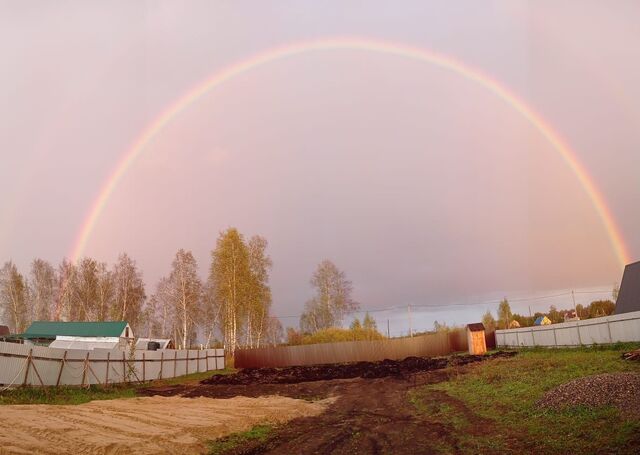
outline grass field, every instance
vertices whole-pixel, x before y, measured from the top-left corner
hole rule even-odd
[[[222,455],[248,443],[255,442],[263,442],[270,436],[273,430],[273,426],[266,424],[264,425],[257,425],[253,427],[248,431],[232,434],[226,437],[209,442],[208,453],[210,455]]]
[[[418,388],[409,394],[409,399],[419,412],[446,426],[455,437],[442,443],[442,452],[481,453],[503,451],[516,451],[546,453],[615,453],[634,452],[630,444],[637,448],[640,420],[636,418],[623,417],[617,409],[610,407],[591,409],[577,407],[559,411],[541,410],[535,404],[546,391],[576,378],[602,373],[623,372],[640,372],[640,363],[621,360],[621,353],[639,345],[627,345],[604,347],[569,349],[537,349],[523,350],[514,358],[497,360],[475,365],[464,374],[453,376],[450,380]]]
[[[67,386],[59,387],[19,387],[0,392],[0,405],[29,404],[53,404],[57,405],[68,404],[80,404],[95,400],[104,400],[122,398],[131,398],[136,396],[136,392],[140,387],[161,386],[195,383],[216,374],[229,374],[236,371],[233,369],[228,369],[197,373],[174,378],[159,380],[142,383],[114,384],[107,387],[102,386],[78,387]]]

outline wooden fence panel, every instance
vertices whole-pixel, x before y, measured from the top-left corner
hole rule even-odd
[[[458,351],[464,351],[468,350],[466,333],[463,329],[453,331],[422,335],[409,338],[379,340],[371,341],[355,341],[306,345],[269,347],[250,349],[240,349],[235,352],[235,366],[243,368],[270,367],[280,367],[298,365],[308,365],[355,362],[360,361],[380,361],[386,359],[400,360],[412,356],[438,356],[445,355]]]

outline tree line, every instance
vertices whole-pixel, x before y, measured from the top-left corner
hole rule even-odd
[[[538,317],[545,316],[549,318],[552,323],[559,323],[564,322],[566,314],[575,312],[580,319],[586,319],[611,315],[615,310],[615,303],[611,300],[600,300],[594,301],[587,305],[577,304],[575,308],[558,310],[555,305],[551,305],[547,313],[540,312],[536,312],[531,316],[526,316],[516,313],[512,313],[510,305],[507,299],[503,299],[500,303],[497,312],[498,320],[495,319],[491,311],[487,311],[483,316],[482,321],[486,328],[490,330],[497,329],[504,329],[508,328],[512,321],[516,321],[520,327],[524,327],[533,326],[535,321]],[[616,296],[616,290],[615,288],[612,295]]]
[[[284,341],[285,333],[280,321],[271,314],[272,300],[269,278],[273,263],[267,252],[268,242],[263,236],[253,236],[247,240],[235,227],[220,233],[211,254],[211,260],[205,279],[201,278],[198,264],[191,251],[180,249],[174,256],[169,273],[158,281],[151,295],[147,293],[140,269],[135,260],[123,252],[112,267],[93,258],[85,257],[74,263],[64,259],[57,267],[42,259],[33,260],[26,275],[21,274],[12,261],[6,262],[0,270],[0,315],[9,326],[12,333],[22,333],[34,320],[71,321],[99,321],[122,320],[129,322],[135,334],[141,337],[173,339],[177,347],[189,347],[199,339],[210,345],[220,342],[229,353],[240,347],[250,348],[277,344]],[[305,305],[305,310],[300,320],[303,334],[310,335],[341,325],[344,316],[359,307],[352,297],[352,284],[331,261],[325,260],[319,264],[310,281],[315,294]],[[371,321],[367,319],[368,328],[363,336],[371,336]]]

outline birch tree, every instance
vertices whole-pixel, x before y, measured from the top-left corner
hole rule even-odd
[[[24,279],[13,262],[11,261],[5,263],[0,272],[0,309],[2,310],[4,319],[7,321],[10,328],[13,333],[22,333],[26,328],[28,316],[28,311],[26,299],[27,287]]]
[[[70,316],[71,320],[80,321],[86,321],[91,320],[96,317],[97,312],[98,278],[98,262],[94,259],[85,256],[77,265],[75,272],[69,284],[70,288],[70,293],[71,307]]]
[[[113,269],[114,300],[111,309],[111,319],[116,320],[127,321],[131,326],[135,334],[138,327],[142,314],[143,306],[146,296],[144,284],[141,271],[139,270],[135,261],[129,257],[126,253],[122,253],[119,258]]]
[[[55,312],[57,292],[57,278],[55,268],[48,262],[41,259],[35,259],[31,265],[30,279],[28,283],[29,293],[29,304],[35,320],[50,320],[53,316]]]
[[[145,311],[147,314],[147,318],[145,322],[150,333],[149,337],[171,338],[174,332],[175,320],[173,295],[170,289],[171,285],[169,278],[163,276],[157,284],[154,294],[150,297],[145,307]]]
[[[67,320],[73,320],[72,312],[73,310],[73,304],[71,296],[72,288],[72,284],[75,279],[76,269],[73,263],[65,259],[61,263],[58,268],[58,274],[56,299],[53,317],[54,321]]]
[[[251,348],[260,346],[268,321],[271,304],[272,303],[271,292],[268,282],[270,269],[272,268],[272,262],[270,258],[266,253],[268,242],[264,237],[258,236],[253,236],[249,241],[247,246],[249,261],[249,281],[247,286],[246,319],[246,345]]]
[[[196,325],[196,320],[202,293],[202,284],[197,272],[197,263],[191,252],[180,249],[177,253],[172,264],[172,270],[162,292],[164,296],[171,305],[175,319],[175,324],[174,328],[177,341],[180,337],[182,341],[181,347],[186,348],[192,340]]]
[[[209,277],[210,286],[215,290],[215,303],[220,306],[220,318],[225,350],[233,355],[238,344],[240,331],[242,327],[248,301],[251,274],[249,262],[249,253],[242,236],[235,228],[230,228],[226,231],[221,233],[216,243],[216,248],[212,252],[212,262]]]
[[[345,272],[339,270],[335,264],[328,260],[324,260],[318,266],[312,277],[310,282],[315,291],[315,296],[305,304],[305,311],[301,317],[300,325],[303,331],[314,333],[319,330],[340,326],[345,315],[358,309],[359,305],[351,296],[353,289],[351,281],[347,280]]]

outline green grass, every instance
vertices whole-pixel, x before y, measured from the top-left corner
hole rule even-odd
[[[576,378],[602,373],[631,371],[640,373],[640,363],[621,360],[621,353],[632,348],[639,348],[637,344],[622,344],[605,347],[566,349],[535,349],[521,350],[517,356],[509,359],[498,359],[474,365],[468,373],[454,376],[451,380],[419,388],[409,394],[409,398],[419,412],[445,425],[458,438],[450,450],[471,453],[507,450],[547,453],[608,452],[624,453],[628,444],[640,430],[640,419],[624,418],[616,409],[609,407],[594,409],[580,407],[557,411],[541,410],[536,405],[537,400],[548,390]],[[454,399],[448,401],[446,395]],[[451,402],[460,404],[454,407]]]
[[[251,442],[264,442],[272,433],[274,428],[270,425],[257,425],[247,431],[232,434],[208,443],[209,455],[222,455],[238,447]]]
[[[143,383],[115,384],[107,387],[96,385],[88,387],[67,386],[57,387],[19,387],[0,392],[0,405],[33,404],[75,405],[97,400],[105,400],[121,398],[132,398],[137,396],[136,392],[139,388],[157,386],[167,386],[194,383],[213,375],[234,373],[235,369],[228,369],[199,373],[195,373],[175,378],[152,381]]]

